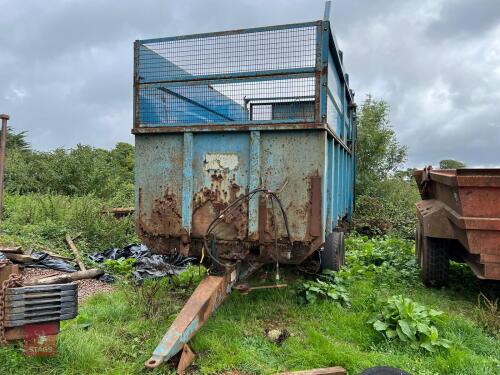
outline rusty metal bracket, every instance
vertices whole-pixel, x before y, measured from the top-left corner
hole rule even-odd
[[[422,226],[424,236],[442,238],[447,238],[451,239],[455,238],[452,226],[447,213],[445,206],[441,201],[434,199],[429,199],[427,200],[423,200],[416,203],[417,216]]]
[[[186,369],[191,365],[193,361],[195,356],[193,352],[190,347],[186,344],[183,347],[183,348],[179,362],[177,366],[177,374],[181,375],[185,373]]]

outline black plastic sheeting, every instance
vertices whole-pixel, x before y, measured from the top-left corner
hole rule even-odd
[[[131,244],[123,248],[111,248],[99,253],[93,253],[88,256],[91,260],[97,263],[102,263],[107,259],[117,260],[121,258],[136,258],[134,275],[135,280],[140,281],[146,278],[156,278],[177,275],[184,271],[187,267],[195,258],[191,257],[185,257],[178,254],[166,255],[152,255],[147,246],[140,244]],[[31,255],[34,259],[34,261],[24,264],[25,267],[51,269],[66,272],[76,272],[77,270],[73,265],[61,259],[55,258],[44,252],[36,252]],[[105,273],[97,279],[101,281],[111,283],[115,281],[112,275]],[[0,260],[7,259],[4,254],[0,251]]]
[[[121,258],[126,258],[124,259],[133,258],[139,259],[137,258],[152,256],[147,246],[140,244],[131,244],[121,248],[112,248],[102,251],[104,252],[90,254],[88,257],[92,260],[97,263],[101,263],[108,259],[113,260],[117,260]]]
[[[148,247],[142,244],[132,244],[122,248],[114,248],[108,249],[100,253],[93,253],[88,257],[96,263],[101,263],[108,259],[115,260],[122,258],[136,258],[135,269],[133,273],[134,278],[139,281],[148,278],[156,278],[177,275],[185,270],[187,267],[195,258],[191,257],[185,257],[179,254],[165,255],[152,255]]]
[[[61,259],[53,258],[45,252],[36,252],[31,255],[34,259],[33,261],[22,264],[26,268],[41,268],[50,269],[67,272],[75,272],[76,270],[74,266],[67,262]],[[0,252],[0,260],[8,260],[4,253]]]
[[[75,267],[69,263],[61,259],[53,258],[48,254],[44,252],[34,252],[31,256],[36,259],[32,262],[25,264],[25,267],[30,268],[38,268],[51,269],[59,271],[68,272],[75,272],[77,271]]]

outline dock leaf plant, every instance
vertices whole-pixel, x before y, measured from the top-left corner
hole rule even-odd
[[[416,348],[422,348],[430,352],[434,352],[439,347],[449,348],[451,341],[441,338],[435,323],[444,312],[429,308],[401,295],[397,295],[389,298],[379,306],[378,310],[368,322],[376,331],[381,332],[388,340],[398,339],[411,345]]]

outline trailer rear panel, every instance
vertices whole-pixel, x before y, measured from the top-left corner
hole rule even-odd
[[[251,253],[263,261],[270,260],[269,253],[274,247],[274,221],[283,263],[299,263],[323,244],[326,235],[350,218],[353,209],[354,153],[355,126],[353,94],[348,85],[348,77],[343,68],[342,59],[328,21],[306,23],[135,41],[134,108],[134,133],[136,137],[136,229],[141,239],[157,253],[180,251],[185,254],[198,255],[208,226],[227,206],[248,192],[261,187],[277,192],[283,203],[288,219],[294,250],[289,254],[287,232],[283,220],[278,220],[269,201],[260,194],[241,205],[237,214],[226,217],[216,232],[219,256],[231,259],[242,259]]]

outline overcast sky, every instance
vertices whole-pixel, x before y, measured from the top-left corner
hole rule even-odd
[[[134,142],[130,132],[132,125],[132,84],[133,40],[139,39],[316,20],[322,18],[324,2],[319,0],[255,0],[249,1],[227,0],[49,0],[0,0],[0,111],[11,115],[11,125],[18,131],[27,129],[32,147],[42,150],[73,146],[80,142],[110,149],[118,141]],[[408,166],[423,166],[447,158],[459,159],[472,166],[500,166],[500,1],[496,0],[334,0],[332,6],[333,28],[344,54],[344,62],[359,104],[370,92],[375,98],[387,101],[391,108],[391,121],[401,143],[409,146]]]

